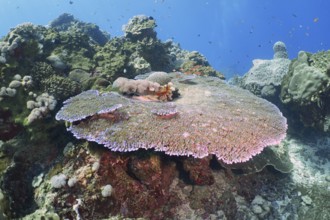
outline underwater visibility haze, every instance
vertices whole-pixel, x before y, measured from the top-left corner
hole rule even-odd
[[[325,0],[306,1],[232,0],[191,1],[185,0],[102,0],[97,1],[61,0],[43,1],[0,0],[0,219],[74,219],[78,220],[113,219],[236,219],[305,219],[330,220],[330,21],[328,13],[330,2]]]

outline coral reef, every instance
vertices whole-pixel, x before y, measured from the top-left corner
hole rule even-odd
[[[124,39],[118,38],[113,38],[101,48],[98,50],[94,56],[94,59],[97,65],[96,71],[105,76],[105,78],[113,82],[114,79],[120,76],[127,75],[127,77],[134,77],[130,75],[130,70],[128,67],[128,62],[129,58],[124,54],[130,54],[129,43],[125,43]],[[124,73],[126,68],[127,73]]]
[[[44,93],[39,96],[37,96],[35,101],[31,100],[27,101],[27,109],[32,109],[26,120],[26,123],[29,124],[38,119],[40,119],[46,117],[49,113],[49,112],[54,110],[56,106],[57,102],[54,97],[46,93]]]
[[[253,66],[243,77],[236,79],[238,80],[237,84],[241,87],[247,89],[256,95],[260,96],[278,105],[280,104],[279,96],[281,88],[282,78],[287,74],[291,61],[283,54],[287,54],[285,44],[282,42],[276,42],[274,45],[274,59],[270,60],[265,60],[257,59],[253,60]]]
[[[110,36],[107,32],[101,31],[97,25],[92,23],[88,23],[82,22],[74,18],[74,16],[70,14],[66,13],[64,13],[57,18],[50,22],[49,26],[59,32],[64,31],[69,31],[73,29],[76,29],[76,31],[81,32],[85,34],[91,38],[94,42],[100,45],[104,45],[110,38]]]
[[[30,72],[33,79],[33,85],[37,87],[39,87],[43,84],[40,83],[47,78],[56,74],[56,72],[51,65],[45,62],[35,62],[32,67]]]
[[[223,81],[217,78],[196,77],[193,85],[174,83],[179,89],[181,97],[170,103],[148,102],[126,98],[116,93],[110,93],[100,94],[96,91],[88,91],[69,99],[58,113],[55,119],[73,122],[68,129],[78,138],[82,138],[102,144],[115,151],[134,151],[140,148],[148,149],[153,148],[158,151],[162,151],[170,155],[191,155],[198,158],[204,157],[210,154],[214,154],[226,163],[231,163],[247,161],[253,156],[261,152],[263,148],[269,145],[277,144],[285,137],[286,129],[286,120],[275,106],[240,89],[226,85]],[[154,115],[155,110],[169,112]],[[249,131],[252,126],[254,128],[253,132]],[[221,108],[221,114],[217,113]],[[88,116],[93,116],[89,120]]]
[[[225,79],[224,75],[218,71],[214,70],[209,64],[205,57],[198,52],[196,51],[191,51],[193,52],[188,52],[186,53],[183,61],[181,61],[182,63],[179,68],[180,71],[186,74],[193,74],[203,76],[214,76],[218,77],[222,79]]]
[[[155,19],[144,15],[133,17],[124,28],[125,36],[111,38],[94,24],[79,21],[69,14],[63,14],[45,27],[26,23],[13,28],[0,42],[0,219],[242,219],[329,219],[330,214],[326,203],[329,193],[329,138],[316,136],[299,138],[289,134],[279,146],[265,147],[280,142],[286,134],[286,120],[274,105],[243,90],[230,86],[221,80],[224,76],[212,68],[205,57],[196,51],[181,50],[180,45],[170,41],[163,42],[157,38]],[[306,96],[320,101],[307,103],[303,94],[310,91],[296,92],[306,86],[302,80],[292,80],[291,75],[286,79],[292,83],[288,88],[283,86],[288,109],[292,108],[299,118],[315,104],[315,112],[322,115],[319,126],[329,130],[328,97],[327,87],[321,86],[325,91],[317,95]],[[328,56],[325,52],[314,55],[307,53],[307,64],[329,77]],[[285,60],[286,53],[284,45],[280,42],[274,45],[274,60]],[[290,74],[299,75],[293,64]],[[269,94],[273,89],[265,84],[266,89]],[[116,84],[120,94],[113,91]],[[75,138],[67,130],[71,131],[74,135],[85,140]],[[294,82],[302,83],[294,88]],[[55,120],[65,120],[66,124]]]
[[[281,99],[284,104],[292,111],[292,119],[302,122],[303,125],[307,127],[312,127],[322,131],[328,131],[327,118],[330,114],[330,101],[329,97],[330,91],[330,51],[324,51],[313,54],[302,51],[300,51],[297,59],[293,60],[289,68],[288,74],[284,77],[282,82]]]
[[[18,65],[17,61],[19,60],[22,62],[30,61],[35,59],[40,56],[43,52],[43,45],[45,40],[43,35],[47,31],[45,27],[34,25],[31,23],[23,23],[12,30],[3,40],[0,44],[0,57],[2,57],[2,63],[9,63],[13,65]]]
[[[23,78],[18,74],[16,74],[13,78],[11,82],[9,83],[8,87],[3,86],[0,90],[0,101],[1,101],[6,97],[10,98],[15,96],[19,87],[23,87],[25,91],[29,86],[30,88],[32,84],[32,80],[31,76],[24,76]]]
[[[64,77],[57,75],[51,75],[50,77],[46,78],[41,81],[43,91],[53,95],[56,99],[61,100],[63,100],[75,95],[81,92],[81,88],[79,83],[70,79],[69,77]]]
[[[125,36],[130,39],[134,41],[141,40],[145,38],[156,38],[156,33],[153,29],[157,26],[155,21],[152,17],[144,15],[137,15],[130,19],[128,23],[127,24],[123,26],[123,31],[125,32]]]

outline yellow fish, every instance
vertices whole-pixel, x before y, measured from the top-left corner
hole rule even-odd
[[[315,23],[319,21],[319,18],[317,17],[312,20],[315,22]]]

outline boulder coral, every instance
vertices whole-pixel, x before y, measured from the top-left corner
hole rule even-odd
[[[299,117],[297,120],[302,122],[307,127],[312,127],[322,131],[329,131],[330,129],[329,123],[330,111],[330,55],[330,51],[324,51],[313,54],[304,51],[300,51],[297,58],[291,62],[287,75],[283,78],[281,92],[281,100],[294,114],[292,118]]]
[[[165,85],[172,81],[171,80],[170,76],[166,72],[162,72],[158,71],[160,72],[153,72],[145,79],[152,82],[160,83],[159,84],[161,85]]]
[[[287,74],[291,61],[287,57],[287,53],[285,44],[279,41],[274,44],[273,48],[274,52],[274,59],[268,60],[258,59],[254,59],[252,68],[241,78],[237,79],[240,87],[247,89],[251,92],[268,100],[278,104],[280,102],[278,97],[280,92],[280,88],[283,77]]]
[[[175,87],[179,89],[181,97],[170,102],[147,102],[128,98],[114,92],[101,94],[97,91],[86,91],[64,102],[64,107],[56,114],[56,119],[71,122],[71,126],[67,129],[72,132],[76,138],[97,142],[112,150],[121,152],[134,151],[140,148],[147,149],[153,149],[164,152],[169,155],[175,155],[192,156],[196,158],[203,158],[212,153],[219,159],[228,164],[247,161],[255,155],[260,153],[266,146],[279,144],[286,134],[287,125],[286,120],[276,106],[263,99],[261,99],[246,91],[229,85],[215,77],[195,77],[192,84],[186,84],[173,81]]]

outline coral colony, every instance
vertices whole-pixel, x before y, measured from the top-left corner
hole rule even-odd
[[[127,95],[112,92],[100,94],[97,90],[89,90],[65,101],[63,108],[56,114],[56,119],[71,122],[69,129],[77,138],[96,142],[114,151],[134,151],[140,148],[147,149],[154,149],[170,155],[177,155],[192,156],[196,158],[202,158],[212,153],[227,164],[248,161],[253,156],[260,153],[266,146],[278,144],[285,136],[287,127],[286,120],[276,106],[265,100],[259,98],[244,90],[228,85],[218,78],[197,76],[187,84],[175,79],[180,78],[181,73],[171,73],[173,86],[179,89],[180,96],[172,101],[146,101],[142,99],[133,99],[134,96],[141,97],[152,94],[157,94],[157,90],[162,86],[153,82],[144,82],[145,80],[120,80],[126,83],[117,83],[117,88]],[[126,94],[130,90],[130,96]],[[142,84],[146,86],[136,86]]]
[[[281,219],[284,215],[291,219],[330,219],[324,202],[329,193],[329,166],[330,96],[330,51],[311,53],[301,51],[295,60],[289,60],[284,42],[276,42],[273,47],[274,55],[272,60],[254,59],[252,68],[243,76],[224,81],[224,75],[214,69],[203,55],[196,51],[186,51],[171,40],[163,42],[157,38],[155,19],[145,15],[134,16],[123,28],[124,36],[112,37],[94,24],[80,21],[69,14],[63,14],[46,27],[29,23],[22,24],[12,29],[0,42],[0,219],[120,219],[124,218],[163,219]],[[285,112],[289,122],[290,135],[280,144],[286,135],[287,121],[275,104]],[[76,140],[65,130],[64,123],[55,122],[54,114],[58,121],[66,121],[67,129],[77,138],[85,141]],[[270,166],[282,173],[293,172],[287,175],[279,175],[271,169],[263,169]]]

